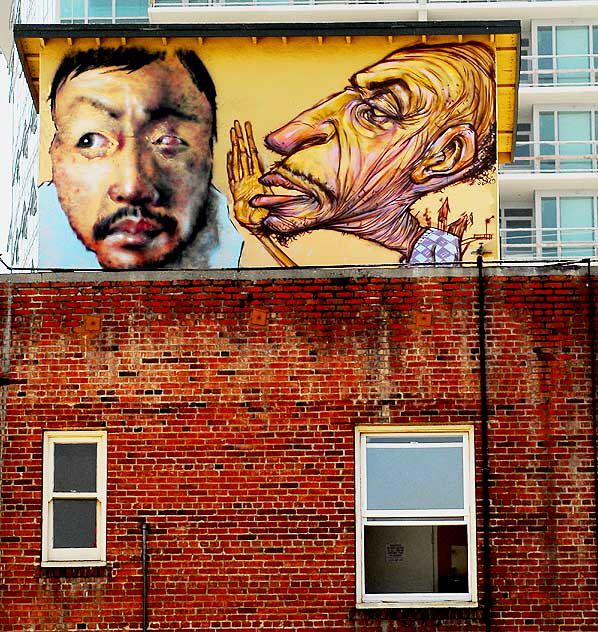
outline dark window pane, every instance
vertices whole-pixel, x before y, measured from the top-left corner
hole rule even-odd
[[[53,500],[53,536],[54,548],[96,548],[96,500]]]
[[[61,444],[57,443],[54,447],[54,492],[96,492],[96,473],[97,445],[93,443],[74,444],[76,443]]]
[[[365,591],[369,594],[416,593],[468,593],[468,566],[467,527],[463,525],[445,526],[368,526],[364,527]]]

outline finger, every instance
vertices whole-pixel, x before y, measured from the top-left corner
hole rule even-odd
[[[249,148],[250,166],[252,169],[252,173],[257,173],[261,175],[263,171],[263,169],[255,142],[251,122],[247,121],[245,123],[245,130],[248,144]]]
[[[233,162],[233,152],[229,151],[227,154],[227,172],[229,184],[236,184],[237,181],[235,176]]]
[[[234,124],[235,132],[237,139],[239,151],[238,157],[239,165],[241,172],[241,178],[251,174],[247,149],[244,138],[244,134],[239,121],[235,119]]]
[[[230,132],[231,146],[232,148],[230,153],[231,155],[231,172],[233,176],[234,181],[237,182],[240,180],[240,176],[239,161],[238,157],[239,151],[236,133],[235,128],[231,128]]]
[[[250,175],[252,172],[250,168],[249,160],[248,155],[246,151],[242,151],[240,154],[240,161],[241,165],[242,177]]]

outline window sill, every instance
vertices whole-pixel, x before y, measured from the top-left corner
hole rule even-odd
[[[78,567],[102,567],[106,566],[106,560],[72,560],[68,561],[64,560],[62,561],[41,561],[41,567],[46,568],[55,568]]]
[[[356,603],[356,609],[378,609],[431,608],[478,608],[478,601],[458,601],[446,600],[444,601],[412,601],[394,602],[388,601],[368,602]]]

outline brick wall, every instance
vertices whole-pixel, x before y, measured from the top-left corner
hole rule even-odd
[[[0,321],[9,379],[3,422],[2,548],[0,629],[4,631],[142,630],[141,520],[149,523],[149,629],[167,631],[221,630],[481,632],[486,629],[481,609],[355,610],[354,427],[359,424],[473,423],[480,441],[479,350],[475,269],[273,273],[261,279],[254,273],[189,275],[96,273],[87,276],[17,276],[0,278]],[[492,630],[503,632],[596,631],[597,591],[588,294],[584,271],[489,270],[486,280],[491,526]],[[40,565],[42,434],[45,429],[93,429],[108,431],[108,565],[98,569],[41,569]],[[477,445],[479,588],[483,594],[481,452]]]

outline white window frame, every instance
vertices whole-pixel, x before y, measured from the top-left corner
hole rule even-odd
[[[355,431],[356,447],[355,489],[356,493],[356,604],[358,609],[373,608],[477,607],[476,518],[475,491],[475,471],[473,427],[468,425],[404,426],[379,425],[381,426],[358,426]],[[407,512],[403,510],[390,511],[386,510],[367,511],[365,506],[366,484],[366,438],[377,435],[392,436],[401,436],[428,437],[432,435],[459,436],[463,438],[463,457],[464,509],[455,520],[435,520],[448,512],[442,511],[419,510]],[[426,526],[458,524],[467,526],[468,558],[468,593],[406,593],[377,595],[367,595],[365,590],[364,528],[367,524],[374,524],[378,526],[408,526],[417,525]],[[379,519],[371,523],[373,513]],[[455,511],[449,511],[450,517],[455,517]],[[388,521],[380,519],[388,516]]]
[[[598,68],[594,59],[598,52],[592,50],[593,45],[592,38],[592,27],[598,27],[598,20],[586,19],[573,21],[573,20],[554,19],[552,20],[531,20],[531,46],[532,64],[528,74],[533,74],[533,69],[537,69],[539,65],[538,40],[538,27],[547,27],[552,29],[552,36],[553,51],[556,51],[556,27],[584,26],[588,28],[590,51],[588,55],[589,61],[589,65],[588,69],[581,69],[577,72],[587,72],[590,78],[588,84],[564,84],[555,83],[539,84],[539,74],[532,78],[532,85],[536,87],[540,86],[547,87],[562,87],[593,86],[598,85]],[[558,52],[553,52],[553,60],[557,60],[558,56]],[[555,76],[559,76],[555,65],[553,69]],[[562,76],[567,76],[564,72]]]
[[[42,511],[42,566],[47,567],[102,566],[106,565],[106,527],[107,465],[107,431],[83,431],[48,431],[44,433],[43,444],[43,488]],[[96,499],[96,548],[53,548],[53,513],[52,504],[54,499]],[[96,492],[54,492],[54,445],[69,444],[94,443],[97,447],[96,472]]]
[[[541,171],[541,161],[555,161],[555,173],[580,174],[587,174],[595,171],[598,164],[598,138],[596,138],[596,127],[595,122],[598,115],[598,106],[586,105],[534,105],[532,109],[533,150],[534,173],[553,173],[549,171]],[[586,143],[590,145],[591,151],[588,158],[567,157],[567,144],[559,138],[557,120],[558,113],[578,112],[591,113],[590,138],[576,141],[567,141],[571,144],[578,143]],[[553,141],[540,139],[540,114],[546,114],[551,112],[554,116],[553,125],[555,140]],[[577,160],[585,160],[592,163],[587,168],[578,170],[570,169],[561,170],[561,162],[570,162]],[[554,158],[543,157],[540,150],[541,145],[555,145],[556,154]]]
[[[575,230],[593,230],[594,234],[598,234],[598,193],[591,191],[566,192],[560,191],[536,191],[534,205],[535,211],[535,226],[537,250],[537,257],[543,259],[547,260],[563,258],[571,258],[575,259],[585,257],[581,255],[579,257],[562,255],[562,248],[575,247],[575,242],[566,242],[561,239],[561,223],[560,200],[563,198],[572,198],[576,197],[589,198],[593,198],[593,216],[594,226],[583,227],[572,229]],[[542,223],[542,198],[550,198],[555,197],[557,201],[557,216],[556,237],[558,238],[553,241],[544,241],[543,236],[543,232],[545,228]],[[554,248],[558,251],[555,257],[547,257],[542,254],[544,248]],[[588,242],[588,244],[593,243],[595,250],[598,246],[598,242]]]
[[[147,20],[148,16],[147,9],[145,15],[116,16],[116,0],[107,0],[110,2],[111,12],[110,16],[105,16],[101,18],[89,15],[89,0],[84,0],[84,16],[80,18],[76,18],[77,20],[83,20],[83,23],[89,23],[89,20],[102,19],[111,21],[108,23],[118,23],[122,20]],[[58,17],[56,21],[60,23],[63,19],[61,12],[61,0],[55,0],[55,10]],[[65,24],[71,24],[70,20],[75,18],[65,17]],[[80,22],[75,22],[75,24],[82,23]]]

